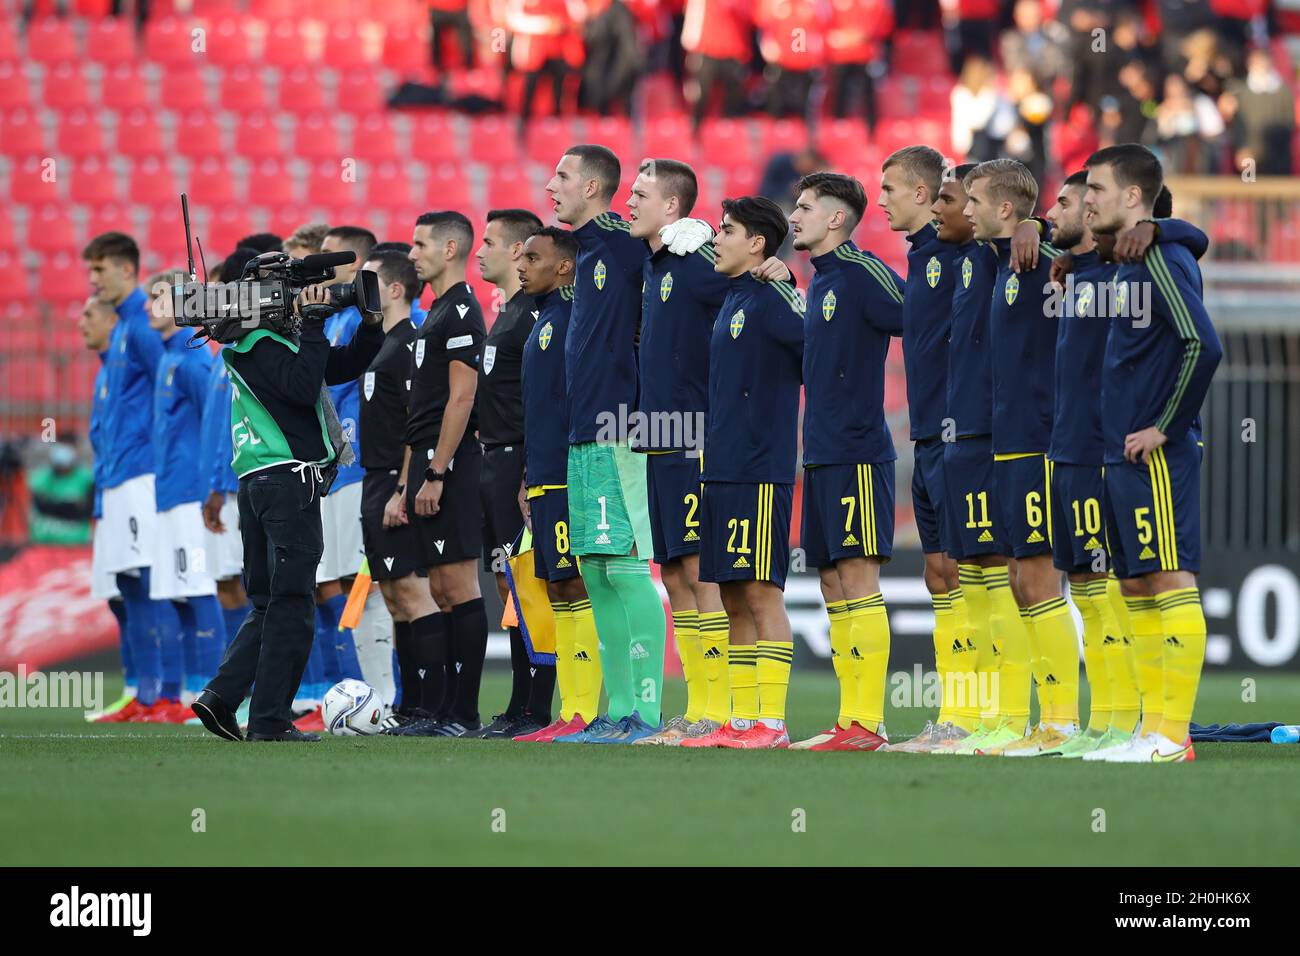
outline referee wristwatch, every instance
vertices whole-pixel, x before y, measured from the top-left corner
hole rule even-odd
[[[445,482],[446,476],[446,472],[441,472],[437,471],[432,467],[427,467],[424,473],[425,480],[429,482]]]

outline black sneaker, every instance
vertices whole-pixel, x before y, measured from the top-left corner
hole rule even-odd
[[[476,730],[469,731],[462,736],[473,738],[499,738],[505,735],[505,731],[514,726],[522,719],[522,715],[518,716],[513,716],[506,714],[499,714],[494,717],[491,723]]]
[[[449,720],[437,724],[432,731],[433,735],[445,737],[464,737],[481,729],[481,725],[477,722],[472,726]]]
[[[417,707],[410,710],[400,710],[392,712],[384,721],[380,734],[390,734],[401,728],[408,726],[413,723],[433,717],[432,713]]]
[[[203,690],[190,707],[207,730],[215,735],[231,741],[240,741],[244,739],[235,713],[214,693],[209,690]]]
[[[412,722],[400,727],[387,731],[390,735],[397,736],[422,737],[438,736],[437,729],[442,723],[435,717],[427,717]]]
[[[250,733],[247,739],[253,742],[318,742],[322,739],[319,734],[302,732],[295,727],[291,726],[287,729],[279,732],[266,734],[260,733]]]
[[[537,732],[550,724],[543,724],[530,714],[526,714],[516,719],[515,724],[499,735],[500,739],[511,740],[516,737],[523,736]]]

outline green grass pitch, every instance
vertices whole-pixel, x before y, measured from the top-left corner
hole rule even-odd
[[[1265,744],[1198,745],[1196,763],[1180,766],[1107,766],[1042,759],[1008,760],[910,755],[703,751],[633,747],[549,746],[477,741],[330,738],[312,746],[254,746],[225,743],[195,728],[136,725],[92,727],[71,710],[9,710],[0,715],[0,831],[7,833],[0,859],[5,865],[389,865],[566,864],[1139,865],[1291,865],[1300,855],[1300,832],[1294,825],[1295,794],[1300,790],[1300,747]],[[1259,676],[1255,703],[1242,702],[1242,676],[1213,674],[1203,679],[1197,714],[1204,721],[1295,720],[1300,713],[1300,674]],[[790,701],[791,726],[798,737],[820,730],[834,712],[837,691],[832,675],[795,672]],[[895,710],[886,719],[895,735],[915,733],[929,714],[921,710]],[[484,701],[497,704],[508,694],[507,676],[498,672],[485,677]],[[683,703],[683,685],[669,683],[669,710]],[[195,833],[198,810],[206,827]]]

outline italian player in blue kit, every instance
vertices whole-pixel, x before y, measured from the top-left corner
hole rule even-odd
[[[819,171],[799,181],[796,207],[790,217],[796,249],[809,251],[816,273],[808,293],[803,350],[803,380],[805,384],[803,521],[800,539],[810,565],[817,567],[831,622],[832,661],[840,686],[840,709],[832,729],[795,745],[799,749],[873,751],[887,742],[882,721],[890,640],[888,617],[880,588],[880,568],[892,556],[895,450],[884,412],[885,364],[892,336],[902,335],[903,281],[876,256],[858,249],[849,237],[866,210],[866,194],[858,179]]]
[[[1160,725],[1152,728],[1145,712],[1141,731],[1130,742],[1084,754],[1083,759],[1113,762],[1170,763],[1195,759],[1188,732],[1205,653],[1206,626],[1196,582],[1200,559],[1200,408],[1223,351],[1203,302],[1202,279],[1193,252],[1163,236],[1138,263],[1121,265],[1115,278],[1116,293],[1101,375],[1101,399],[1106,525],[1115,571],[1126,599],[1154,601],[1160,620],[1160,644],[1134,631],[1139,673],[1160,671]],[[1100,150],[1088,159],[1086,206],[1090,228],[1098,235],[1117,234],[1151,218],[1164,175],[1158,159],[1144,146],[1128,144]],[[1149,683],[1143,704],[1156,701],[1155,689]]]
[[[729,720],[708,736],[681,739],[680,746],[772,749],[790,746],[784,718],[793,646],[783,591],[789,562],[788,543],[797,452],[797,432],[804,338],[802,301],[788,282],[763,282],[750,273],[782,245],[789,229],[784,214],[776,204],[764,198],[748,197],[723,202],[724,215],[715,242],[716,270],[731,278],[730,290],[714,325],[710,347],[708,430],[704,452],[700,577],[718,583],[729,621],[731,705]]]

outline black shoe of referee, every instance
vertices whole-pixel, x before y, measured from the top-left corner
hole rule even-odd
[[[435,716],[428,716],[386,731],[387,734],[395,736],[420,737],[440,736],[436,729],[443,723]]]
[[[411,724],[435,716],[432,712],[417,707],[410,710],[401,710],[393,711],[385,721],[380,734],[391,734],[398,730]]]
[[[528,713],[515,716],[499,715],[495,717],[492,723],[476,732],[471,732],[465,736],[487,739],[509,739],[534,732],[541,729],[544,725],[540,724]]]
[[[474,735],[474,732],[481,729],[481,725],[476,720],[472,726],[450,720],[444,720],[436,725],[433,729],[433,735],[445,737],[464,737]]]
[[[462,736],[472,738],[497,738],[502,737],[505,731],[523,719],[523,715],[511,715],[503,713],[494,716],[490,724],[483,726],[476,730],[469,731]]]

